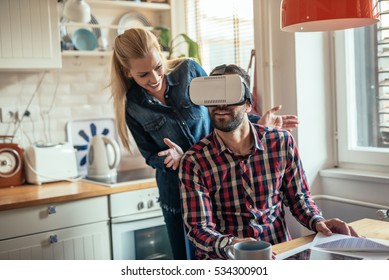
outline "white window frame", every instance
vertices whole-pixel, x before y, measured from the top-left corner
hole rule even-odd
[[[380,148],[358,147],[353,140],[357,138],[355,134],[355,122],[351,121],[356,119],[355,92],[355,85],[354,44],[353,29],[334,32],[335,74],[336,95],[337,109],[337,127],[338,149],[338,163],[340,167],[350,164],[354,164],[369,165],[385,167],[383,170],[387,172],[387,166],[389,166],[389,148]]]

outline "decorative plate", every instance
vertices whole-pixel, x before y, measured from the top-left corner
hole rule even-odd
[[[119,35],[123,34],[126,29],[132,28],[147,27],[151,26],[151,24],[147,18],[146,18],[142,15],[138,13],[132,12],[123,15],[120,19],[118,23],[118,27],[117,31],[118,35]]]

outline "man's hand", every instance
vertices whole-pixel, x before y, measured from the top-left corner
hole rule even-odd
[[[275,113],[279,111],[282,107],[283,106],[279,105],[277,106],[272,108],[264,113],[264,115],[258,120],[258,124],[266,126],[285,129],[291,132],[293,128],[297,127],[299,123],[298,120],[297,116],[293,115],[275,115]]]
[[[317,222],[316,227],[316,231],[321,232],[327,236],[329,236],[333,233],[337,233],[341,234],[350,235],[356,237],[362,237],[349,225],[345,222],[339,219],[335,218],[334,219],[324,220]]]
[[[162,151],[158,153],[158,156],[165,156],[164,163],[167,168],[171,168],[175,170],[179,167],[180,161],[183,154],[181,147],[176,144],[169,139],[168,138],[164,138],[164,142],[169,148],[169,149]]]

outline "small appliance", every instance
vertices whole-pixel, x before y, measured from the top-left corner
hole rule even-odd
[[[24,167],[23,149],[19,145],[15,143],[0,143],[0,187],[5,187],[21,185],[25,182]]]
[[[88,157],[87,178],[95,180],[103,181],[107,181],[116,180],[117,173],[116,169],[120,162],[121,154],[119,146],[117,142],[113,138],[101,135],[97,135],[92,138],[88,150]]]
[[[71,143],[76,150],[76,154],[78,171],[78,175],[86,177],[88,169],[88,149],[91,141],[94,136],[99,135],[115,138],[113,139],[118,140],[116,130],[115,120],[112,118],[99,118],[97,119],[80,119],[70,120],[67,124],[67,141]]]
[[[76,156],[75,150],[70,143],[66,142],[65,143],[51,144],[37,144],[29,146],[25,150],[25,159],[26,179],[28,183],[35,184],[65,180],[75,178],[78,174]]]

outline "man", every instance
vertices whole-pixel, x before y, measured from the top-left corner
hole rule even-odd
[[[245,92],[242,102],[229,105],[208,106],[209,112],[214,131],[187,151],[182,158],[179,175],[181,183],[180,187],[182,202],[183,216],[189,240],[194,244],[196,259],[227,259],[226,250],[228,246],[244,240],[264,240],[274,244],[291,240],[284,218],[285,214],[284,206],[289,207],[295,218],[308,229],[329,235],[334,232],[357,236],[356,232],[344,222],[337,219],[325,220],[322,216],[320,210],[311,198],[309,188],[294,139],[288,131],[250,123],[247,115],[251,108],[251,94],[248,89],[249,78],[246,72],[236,65],[224,65],[213,70],[210,76],[236,74],[242,78]]]

